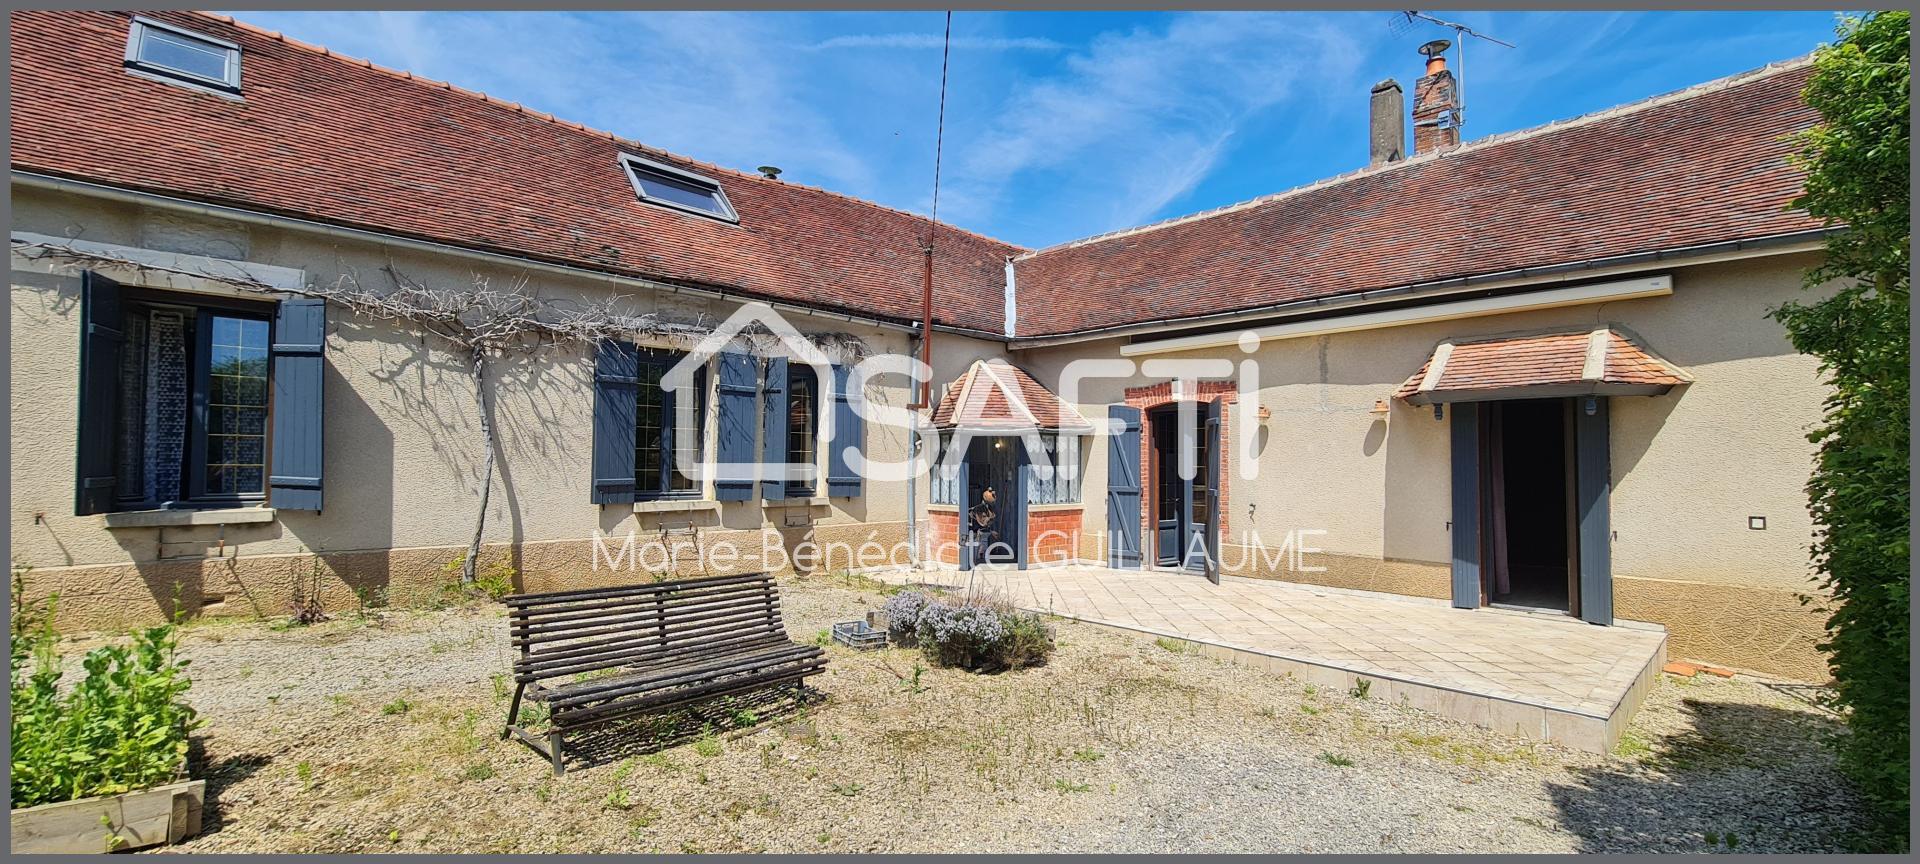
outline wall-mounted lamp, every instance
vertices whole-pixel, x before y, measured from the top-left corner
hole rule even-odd
[[[1375,402],[1371,410],[1371,414],[1384,416],[1390,413],[1390,406],[1388,401],[1384,399],[1380,399]]]
[[[1585,414],[1589,416],[1593,416],[1597,414],[1597,397],[1590,395],[1585,398],[1584,407]]]
[[[1272,416],[1272,411],[1265,405],[1259,407],[1257,414],[1258,421],[1263,425],[1270,421]]]
[[[1444,419],[1444,403],[1433,403],[1433,414],[1436,421]]]

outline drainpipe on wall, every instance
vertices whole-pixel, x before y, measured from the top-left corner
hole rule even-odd
[[[907,479],[907,516],[910,570],[919,570],[921,565],[919,553],[920,535],[917,515],[920,511],[917,495],[917,470],[910,470]],[[920,436],[917,428],[909,429],[909,455],[910,465],[914,464],[920,452]],[[914,347],[910,347],[910,356],[914,349]]]

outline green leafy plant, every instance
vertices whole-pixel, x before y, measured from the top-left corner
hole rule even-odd
[[[1318,757],[1320,760],[1337,767],[1349,767],[1354,764],[1353,760],[1348,757],[1328,751],[1323,751]]]
[[[1359,700],[1363,700],[1368,699],[1372,682],[1369,678],[1358,678],[1353,688],[1349,691],[1349,695],[1353,698]]]
[[[1846,228],[1827,237],[1825,261],[1805,278],[1825,299],[1784,304],[1772,312],[1798,350],[1816,357],[1831,386],[1822,423],[1807,436],[1820,447],[1807,490],[1817,529],[1811,551],[1814,568],[1832,599],[1826,642],[1837,702],[1846,710],[1852,734],[1836,738],[1842,765],[1883,816],[1876,845],[1904,851],[1909,845],[1910,454],[1910,12],[1888,11],[1841,19],[1836,42],[1817,51],[1804,97],[1823,119],[1799,137],[1798,163],[1807,171],[1804,194],[1792,205],[1829,225]]]
[[[178,637],[173,624],[134,631],[128,644],[97,648],[82,658],[83,677],[65,689],[57,634],[51,624],[57,597],[38,604],[25,602],[25,578],[29,568],[16,564],[13,571],[13,626],[11,632],[11,800],[14,808],[131,791],[172,782],[181,778],[190,732],[201,722],[183,698],[191,683],[185,673],[188,661],[177,656]]]
[[[697,754],[705,758],[719,757],[723,750],[723,746],[718,738],[710,734],[701,738],[694,743],[694,749]]]
[[[390,716],[395,716],[407,713],[411,709],[411,705],[403,696],[383,706],[381,710],[383,715]]]
[[[447,562],[442,568],[444,576],[441,588],[441,605],[457,605],[466,601],[480,599],[499,600],[513,593],[518,571],[504,559],[495,559],[476,571],[471,584],[463,582],[467,554],[463,552]]]

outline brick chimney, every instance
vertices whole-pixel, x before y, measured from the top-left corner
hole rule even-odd
[[[1414,153],[1421,154],[1436,150],[1447,150],[1459,146],[1459,132],[1456,122],[1456,82],[1451,72],[1447,70],[1444,54],[1436,53],[1428,57],[1425,75],[1416,82],[1412,115],[1414,123]]]
[[[1405,158],[1404,96],[1400,86],[1394,79],[1389,78],[1372,87],[1370,102],[1370,122],[1369,137],[1370,155],[1369,168]]]

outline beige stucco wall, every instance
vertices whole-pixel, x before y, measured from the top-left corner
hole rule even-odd
[[[1802,254],[1675,269],[1672,296],[1268,342],[1249,355],[1231,348],[1167,356],[1259,361],[1258,401],[1273,414],[1253,439],[1258,479],[1230,479],[1227,559],[1245,562],[1252,533],[1271,550],[1291,541],[1317,550],[1275,566],[1255,560],[1232,569],[1245,575],[1428,596],[1446,597],[1449,511],[1448,424],[1397,401],[1385,417],[1372,413],[1442,340],[1549,329],[1621,328],[1697,378],[1666,396],[1614,398],[1611,413],[1616,614],[1669,626],[1673,654],[1805,679],[1821,679],[1819,606],[1803,607],[1811,526],[1802,491],[1814,450],[1803,436],[1817,419],[1822,391],[1812,359],[1794,353],[1765,310],[1799,293],[1799,274],[1816,259]],[[471,532],[482,458],[465,360],[405,332],[335,312],[329,325],[326,389],[326,513],[283,512],[270,524],[107,530],[101,517],[72,517],[78,279],[15,262],[12,274],[13,558],[34,566],[33,593],[63,592],[63,618],[93,626],[151,620],[165,613],[177,584],[186,609],[278,614],[317,570],[328,603],[351,603],[352,587],[385,587],[396,602],[430,596]],[[486,542],[489,555],[515,563],[528,589],[607,581],[590,567],[593,534],[659,539],[662,522],[697,525],[697,543],[791,550],[808,540],[891,546],[907,537],[909,513],[925,513],[926,483],[868,481],[863,497],[797,510],[741,501],[705,513],[643,514],[589,503],[591,356],[577,346],[501,362],[492,402],[500,443]],[[481,267],[476,262],[15,188],[15,230],[302,268],[317,283],[350,274],[378,282],[386,265],[427,283],[528,283],[542,294],[598,299],[607,288],[566,278]],[[1083,557],[1102,557],[1106,475],[1105,442],[1086,443]],[[1118,357],[1119,339],[1019,351],[1012,358],[1053,388],[1069,360]],[[1003,354],[1002,342],[941,334],[935,344],[935,381],[952,381],[974,360]],[[1128,378],[1086,380],[1079,402],[1090,418],[1123,401],[1125,388],[1166,380],[1137,371]],[[837,321],[790,317],[800,328],[852,332],[876,351],[908,351],[906,334]],[[733,310],[724,302],[636,296],[634,308],[717,322]],[[868,452],[881,459],[902,457],[906,432],[869,423]],[[211,560],[158,561],[161,543],[217,548]],[[913,398],[900,381],[886,380],[868,391],[870,401],[901,406]],[[1767,531],[1748,530],[1747,516],[1767,516]],[[811,523],[787,527],[803,511]]]
[[[438,568],[461,551],[472,534],[484,458],[466,359],[410,332],[329,309],[325,376],[325,512],[279,511],[271,523],[183,528],[106,528],[102,516],[73,517],[79,277],[14,257],[11,278],[13,560],[32,565],[34,593],[63,592],[62,617],[80,626],[150,620],[168,608],[178,573],[207,571],[183,586],[185,607],[246,595],[245,611],[285,612],[287,591],[262,588],[312,570],[311,552],[322,553],[343,572],[327,576],[339,599],[346,583],[385,586],[396,600],[428,591],[444,577]],[[711,512],[652,514],[589,502],[593,360],[587,346],[565,346],[497,361],[491,400],[499,444],[485,542],[497,554],[518,557],[528,588],[588,578],[594,532],[658,540],[662,522],[695,525],[704,544],[731,537],[745,549],[798,544],[811,532],[842,542],[903,542],[911,509],[904,482],[866,482],[863,496],[800,509],[732,501]],[[13,230],[300,268],[310,283],[326,284],[347,275],[381,286],[386,266],[428,285],[520,284],[541,295],[597,301],[611,288],[567,277],[266,227],[221,222],[15,187]],[[731,303],[623,290],[631,309],[712,325],[735,311]],[[787,315],[801,330],[852,333],[876,353],[908,351],[909,334],[838,320]],[[907,444],[904,430],[868,423],[868,454],[879,460],[901,459]],[[911,400],[902,378],[875,381],[866,397],[875,404],[902,405]],[[163,540],[174,553],[198,543],[216,550],[217,564],[160,560]],[[979,349],[948,339],[951,359]],[[814,527],[788,527],[804,513]]]
[[[1801,273],[1818,259],[1802,254],[1675,268],[1669,296],[1266,342],[1250,355],[1231,347],[1158,356],[1168,358],[1255,359],[1259,365],[1259,402],[1272,413],[1256,439],[1257,480],[1229,480],[1226,558],[1232,564],[1253,531],[1270,549],[1286,542],[1289,531],[1323,531],[1294,539],[1323,551],[1300,559],[1313,573],[1254,562],[1236,569],[1247,575],[1437,597],[1448,594],[1450,495],[1449,423],[1435,420],[1431,409],[1393,401],[1385,417],[1371,411],[1423,363],[1438,342],[1507,333],[1609,326],[1629,333],[1697,379],[1661,397],[1617,397],[1611,400],[1613,558],[1617,616],[1668,625],[1673,654],[1810,680],[1826,676],[1815,647],[1823,617],[1797,601],[1813,589],[1806,562],[1813,529],[1803,491],[1815,451],[1804,435],[1818,420],[1823,393],[1814,360],[1795,352],[1766,310],[1800,293]],[[1014,359],[1051,387],[1075,358],[1118,357],[1119,339],[1019,351]],[[1123,402],[1125,389],[1166,379],[1137,373],[1131,379],[1089,381],[1081,402],[1088,416],[1104,416],[1106,404]],[[1105,443],[1092,443],[1086,531],[1105,530]],[[1765,531],[1749,530],[1747,516],[1767,516]],[[1230,470],[1240,471],[1240,450],[1229,447]]]

